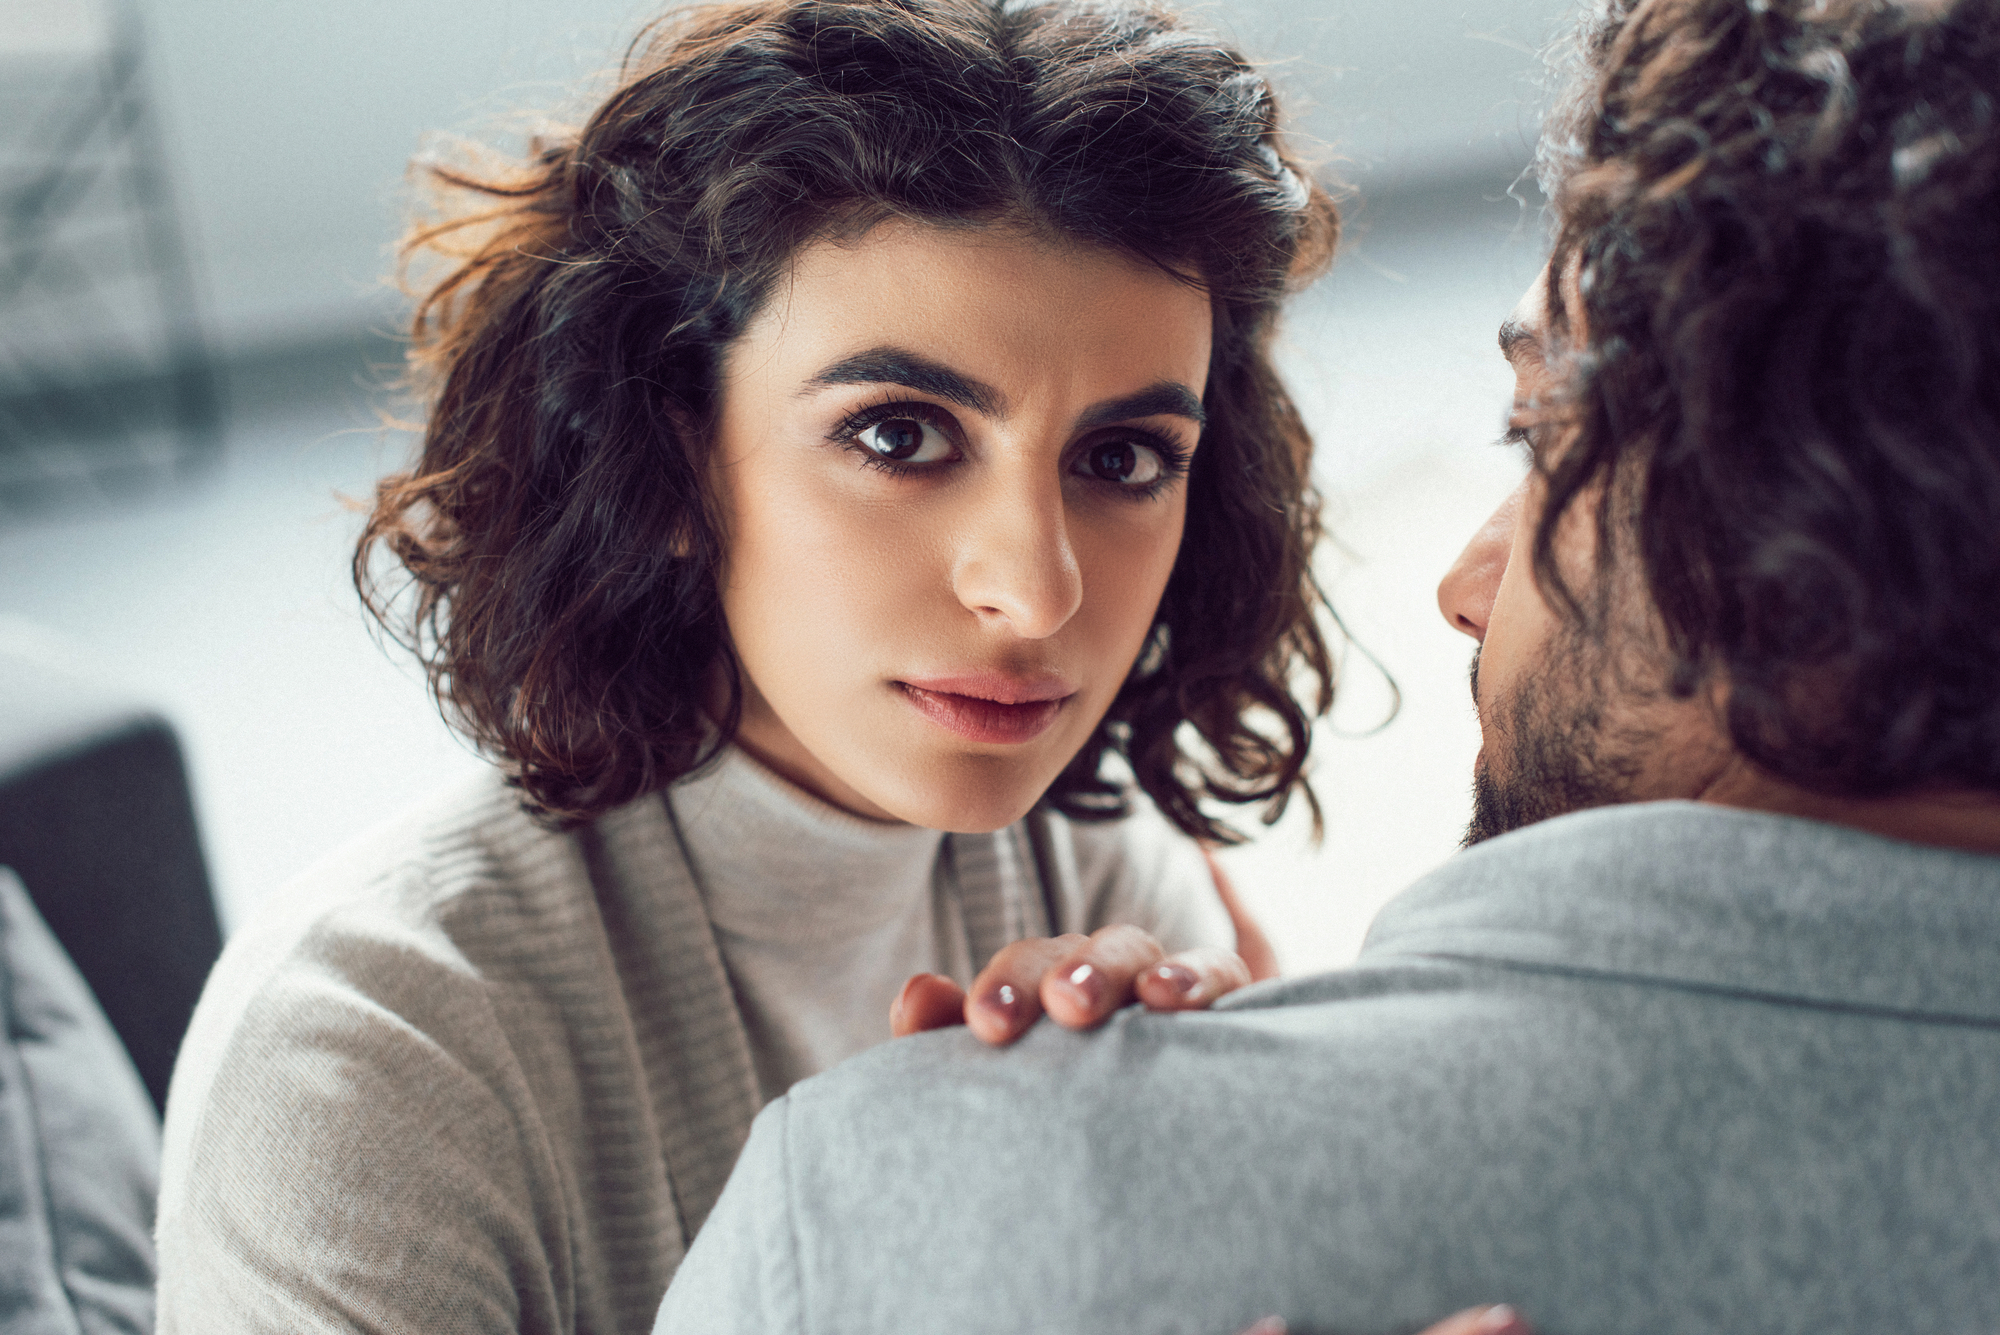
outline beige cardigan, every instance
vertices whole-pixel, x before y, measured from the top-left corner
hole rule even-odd
[[[350,846],[271,899],[230,941],[197,1009],[171,1086],[158,1231],[161,1335],[229,1335],[233,1332],[635,1332],[648,1330],[667,1282],[718,1196],[760,1103],[748,1042],[668,805],[657,794],[625,805],[579,833],[553,833],[534,825],[491,777],[433,812]],[[993,835],[947,838],[974,961],[1021,936],[1093,928],[1092,887],[1080,885],[1069,823],[1042,812]]]

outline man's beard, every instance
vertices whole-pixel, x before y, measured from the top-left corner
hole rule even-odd
[[[1619,726],[1607,720],[1615,671],[1608,653],[1577,627],[1558,629],[1541,669],[1520,682],[1511,695],[1488,702],[1480,711],[1485,742],[1474,765],[1473,814],[1461,845],[1466,847],[1554,816],[1632,800],[1644,757],[1659,746],[1659,736],[1633,724]],[[1475,652],[1470,672],[1475,706],[1479,708],[1479,659]]]

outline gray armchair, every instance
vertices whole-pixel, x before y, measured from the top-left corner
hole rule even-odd
[[[63,647],[29,626],[0,620],[0,1335],[145,1335],[152,1327],[154,1264],[151,1240],[159,1174],[159,1115],[174,1060],[206,974],[220,951],[220,935],[176,738],[160,716],[72,661]]]
[[[7,1335],[144,1335],[152,1329],[154,1269],[151,1228],[158,1187],[160,1125],[144,1087],[92,995],[12,873],[0,867],[0,1331]]]
[[[163,1108],[172,1065],[205,977],[220,952],[220,932],[178,744],[171,727],[144,704],[75,666],[30,627],[0,622],[0,865],[13,867],[42,916],[89,986],[135,1064],[156,1108]]]

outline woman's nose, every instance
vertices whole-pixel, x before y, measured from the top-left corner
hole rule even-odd
[[[1083,596],[1081,572],[1070,540],[1060,481],[1055,479],[1031,489],[1009,490],[978,509],[961,544],[952,587],[960,602],[986,623],[1003,623],[1021,638],[1042,639],[1057,632],[1078,611]]]
[[[1443,616],[1453,628],[1483,642],[1500,584],[1508,565],[1516,529],[1525,499],[1527,485],[1525,481],[1510,494],[1474,534],[1438,586],[1438,603]]]

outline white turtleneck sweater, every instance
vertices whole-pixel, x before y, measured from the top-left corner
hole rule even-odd
[[[972,974],[971,953],[955,877],[940,853],[944,835],[933,829],[861,819],[824,803],[730,746],[713,766],[675,786],[669,798],[749,1035],[763,1099],[775,1098],[795,1082],[889,1038],[889,1006],[912,973],[934,972],[968,985]],[[1140,798],[1133,816],[1111,825],[1072,825],[1087,930],[1119,921],[1145,926],[1171,951],[1199,945],[1233,945],[1233,931],[1199,851]]]

